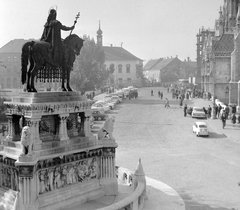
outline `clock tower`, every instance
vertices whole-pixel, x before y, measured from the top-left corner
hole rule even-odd
[[[99,28],[97,32],[97,45],[102,46],[102,33],[103,33],[100,27],[100,20],[99,23]]]

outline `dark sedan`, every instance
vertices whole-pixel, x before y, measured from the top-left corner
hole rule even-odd
[[[94,118],[94,120],[99,120],[99,121],[103,120],[107,120],[105,119],[109,116],[103,112],[97,110],[93,110],[95,111],[92,111],[92,115]]]

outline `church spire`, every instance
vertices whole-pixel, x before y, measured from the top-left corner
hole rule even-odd
[[[99,28],[97,32],[97,45],[102,46],[102,35],[103,33],[100,26],[100,19],[99,22]]]
[[[222,11],[222,9],[220,6],[219,17],[219,36],[221,36],[224,32],[224,19]]]

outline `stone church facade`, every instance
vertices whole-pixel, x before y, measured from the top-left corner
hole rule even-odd
[[[201,90],[205,92],[209,92],[216,98],[228,105],[237,105],[237,111],[240,112],[240,4],[240,0],[225,0],[222,8],[220,8],[219,17],[215,22],[214,30],[200,29],[197,35],[197,59],[198,69],[201,79]]]

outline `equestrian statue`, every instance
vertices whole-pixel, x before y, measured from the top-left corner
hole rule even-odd
[[[37,79],[41,81],[41,82],[60,81],[62,82],[61,91],[72,91],[69,83],[70,77],[70,73],[73,67],[73,64],[75,60],[75,56],[80,54],[80,51],[83,45],[84,40],[74,34],[71,34],[80,15],[79,12],[76,17],[73,27],[68,27],[63,25],[56,19],[57,15],[57,12],[55,8],[51,8],[47,19],[41,39],[38,41],[30,41],[24,44],[22,48],[21,62],[22,64],[22,74],[21,79],[23,86],[26,82],[26,88],[27,92],[37,92],[34,85],[34,81]],[[67,31],[71,30],[70,35],[63,40],[61,38],[61,30]],[[66,89],[65,86],[65,80],[66,82]]]

